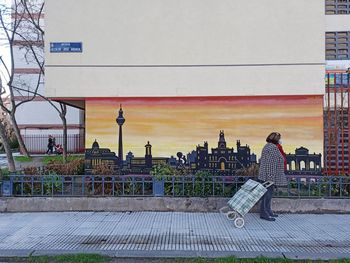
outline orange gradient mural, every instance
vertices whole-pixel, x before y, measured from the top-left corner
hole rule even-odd
[[[323,109],[322,96],[281,96],[255,97],[217,97],[163,98],[137,98],[87,99],[86,104],[86,148],[90,148],[96,138],[101,148],[109,148],[118,155],[118,133],[119,129],[116,120],[121,104],[124,114],[125,122],[122,127],[123,131],[123,159],[130,150],[135,156],[144,156],[147,140],[152,146],[152,155],[162,157],[176,156],[177,152],[187,153],[195,149],[198,144],[203,145],[204,141],[208,141],[209,149],[217,147],[220,130],[224,130],[227,147],[232,147],[236,149],[236,140],[240,140],[242,145],[248,145],[253,153],[259,157],[267,135],[274,130],[282,133],[283,146],[286,153],[293,153],[297,147],[303,146],[309,149],[311,153],[322,153],[323,141],[323,126],[322,115]]]

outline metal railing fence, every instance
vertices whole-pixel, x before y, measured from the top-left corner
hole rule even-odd
[[[102,176],[64,176],[48,175],[44,176],[22,175],[11,175],[10,179],[12,187],[12,195],[20,197],[41,196],[48,196],[52,197],[59,196],[93,196],[97,197],[114,196],[126,196],[133,197],[154,195],[154,189],[155,177],[142,175]],[[163,192],[162,196],[171,197],[231,197],[249,179],[257,179],[253,177],[227,176],[195,177],[197,176],[166,176],[161,180],[163,187]],[[282,188],[278,187],[274,194],[278,197],[297,198],[350,198],[350,177],[330,176],[299,176],[287,176],[288,180],[288,186]]]
[[[46,135],[39,135],[36,134],[32,135],[22,135],[22,137],[27,148],[30,153],[36,153],[34,154],[41,153],[46,153],[47,149],[48,141],[48,136]],[[83,136],[79,134],[68,134],[67,137],[67,152],[72,153],[84,152],[85,145],[84,144],[84,136]],[[59,134],[55,136],[55,143],[58,144],[63,145],[63,135]]]

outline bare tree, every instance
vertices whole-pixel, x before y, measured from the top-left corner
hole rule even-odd
[[[9,141],[10,141],[8,135],[6,131],[5,122],[5,114],[1,114],[0,117],[0,138],[1,142],[6,154],[7,158],[8,167],[10,172],[15,172],[16,169],[14,160],[11,149]],[[0,79],[0,96],[4,96],[5,94],[5,90],[4,90],[2,85],[1,78]]]
[[[31,44],[23,46],[26,48],[27,54],[34,54],[34,60],[40,69],[43,76],[45,75],[44,66],[44,44],[44,40],[45,32],[41,23],[40,22],[40,18],[43,13],[44,8],[44,4],[45,4],[43,0],[36,0],[32,1],[24,0],[20,0],[26,14],[27,19],[32,26],[35,35],[38,42],[43,44],[40,47],[43,49],[39,52],[33,48]],[[52,107],[57,111],[60,118],[61,118],[63,129],[63,159],[66,163],[67,155],[67,119],[66,121],[67,107],[65,103],[58,102],[59,107],[54,104],[51,100],[36,92],[35,96],[39,94],[39,95],[52,105]],[[33,35],[33,32],[29,33]]]
[[[36,91],[36,96],[37,96],[43,99],[49,103],[58,113],[61,119],[63,126],[63,161],[66,162],[67,158],[67,150],[66,152],[67,146],[67,119],[66,121],[67,108],[66,104],[62,103],[58,103],[58,105],[57,105],[51,100],[41,94],[37,92]],[[19,91],[23,91],[29,92],[27,91],[18,87],[15,87],[13,88]],[[30,91],[29,91],[30,94],[32,92]],[[58,106],[59,104],[59,108]]]
[[[29,30],[36,30],[35,26],[31,26],[29,17],[26,13],[21,1],[17,0],[14,0],[11,8],[5,5],[0,5],[0,27],[1,33],[4,37],[10,53],[10,62],[7,64],[1,56],[0,60],[7,75],[8,83],[7,82],[10,103],[6,104],[1,96],[0,106],[3,111],[9,115],[15,133],[18,140],[21,151],[25,156],[30,156],[25,145],[18,126],[15,115],[19,106],[27,102],[34,100],[37,92],[41,83],[44,60],[40,61],[38,54],[35,50],[37,50],[38,42],[33,39],[34,35],[39,36],[34,32],[28,33]],[[20,79],[15,79],[15,54],[14,49],[17,43],[20,43],[27,48],[28,52],[30,50],[32,55],[41,66],[42,70],[41,69],[38,75],[37,80],[34,84],[28,82],[20,83]],[[29,92],[23,101],[16,102],[15,97],[15,91],[14,86],[19,85],[33,91],[29,96]],[[20,93],[19,95],[24,95]]]
[[[4,60],[0,56],[0,60],[3,64],[9,79],[8,84],[11,100],[11,107],[6,107],[4,103],[0,103],[1,108],[10,115],[13,123],[16,135],[23,153],[28,156],[29,155],[22,138],[15,118],[16,109],[23,104],[32,101],[37,97],[44,98],[58,113],[63,125],[63,160],[66,161],[67,155],[67,122],[66,118],[67,110],[67,106],[60,102],[55,103],[40,93],[40,87],[43,82],[45,74],[44,66],[45,62],[44,53],[44,39],[45,33],[41,19],[45,4],[43,0],[13,0],[13,4],[11,10],[12,23],[8,25],[5,21],[4,16],[8,13],[6,7],[0,7],[0,29],[4,31],[9,47],[11,60],[11,67],[7,66]],[[14,48],[15,45],[19,45],[23,53],[24,58],[27,63],[37,66],[39,71],[35,82],[28,82],[28,80],[21,80],[21,77],[15,76],[14,67],[15,69]],[[15,92],[19,94],[23,99],[19,102],[15,102]]]

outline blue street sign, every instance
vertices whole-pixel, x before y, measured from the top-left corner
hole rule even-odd
[[[50,52],[53,53],[69,53],[82,52],[82,42],[51,42],[50,45]]]

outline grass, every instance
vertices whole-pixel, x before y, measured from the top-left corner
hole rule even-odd
[[[47,165],[50,161],[62,161],[63,163],[63,159],[62,155],[57,155],[53,156],[44,156],[42,159],[43,164]],[[67,157],[67,161],[71,161],[73,160],[80,159],[84,158],[84,155],[68,155]]]
[[[164,260],[160,262],[165,263],[169,263],[173,262],[182,263],[234,263],[295,263],[293,262],[302,263],[325,263],[323,262],[332,263],[350,263],[350,259],[329,260],[295,260],[283,258],[268,258],[264,257],[250,258],[244,258],[229,257],[225,258],[221,258],[211,259],[204,258],[182,259],[175,259],[175,261],[169,260]]]
[[[110,258],[107,256],[105,256],[97,254],[65,254],[67,255],[46,256],[30,256],[28,261],[31,263],[49,263],[53,262],[68,263],[101,263],[110,261]]]
[[[288,259],[280,258],[268,258],[262,257],[245,259],[241,259],[233,257],[229,257],[227,258],[216,259],[215,262],[216,263],[271,263],[291,263],[296,261]],[[311,262],[309,261],[297,261],[300,262]]]
[[[14,157],[15,161],[20,162],[31,162],[33,160],[32,157],[20,156],[16,156]]]
[[[234,257],[220,258],[177,258],[173,259],[169,258],[155,258],[147,260],[148,259],[118,258],[113,258],[97,254],[64,254],[66,255],[46,256],[31,256],[28,258],[19,258],[15,257],[10,260],[7,258],[7,262],[19,262],[42,263],[51,263],[55,262],[62,263],[101,263],[108,262],[112,263],[117,262],[117,263],[122,262],[129,263],[134,262],[145,263],[149,262],[158,263],[295,263],[341,263],[350,263],[350,259],[329,260],[296,260],[281,258],[268,258],[264,257],[250,258],[238,258]]]

